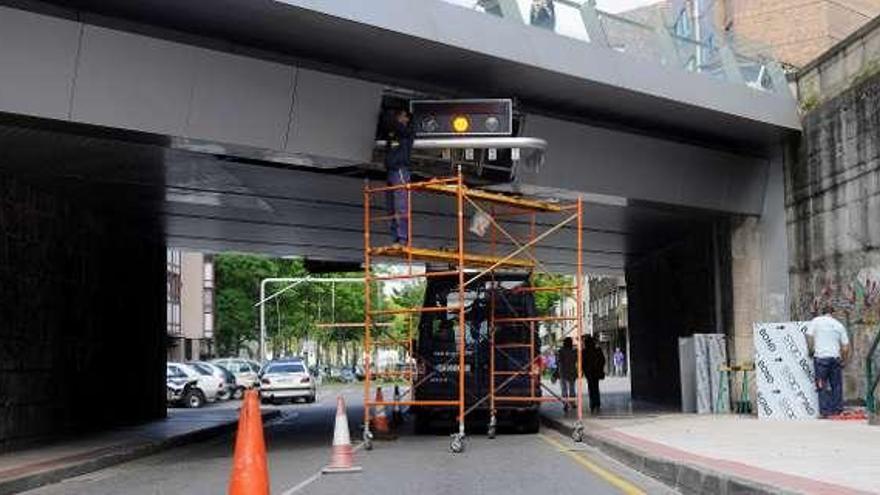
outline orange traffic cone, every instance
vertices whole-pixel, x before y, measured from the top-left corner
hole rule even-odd
[[[377,438],[389,438],[391,435],[390,423],[386,413],[385,405],[383,404],[384,400],[381,387],[377,387],[375,402],[377,403],[375,407],[375,412],[373,420],[373,432]]]
[[[335,423],[331,462],[329,465],[323,469],[322,473],[338,473],[357,472],[362,470],[361,467],[353,465],[354,451],[351,444],[349,426],[343,397],[340,395],[337,400],[337,409]]]
[[[236,440],[232,472],[229,484],[228,495],[269,495],[269,477],[261,414],[259,405],[258,392],[254,389],[246,391],[241,411]]]

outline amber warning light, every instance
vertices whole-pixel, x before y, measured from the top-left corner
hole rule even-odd
[[[457,133],[462,133],[467,132],[470,127],[470,123],[466,116],[455,116],[452,121],[452,126],[453,130]]]
[[[416,134],[421,137],[462,136],[513,136],[513,124],[512,99],[466,99],[464,100],[414,100],[410,102],[410,109],[412,113]]]

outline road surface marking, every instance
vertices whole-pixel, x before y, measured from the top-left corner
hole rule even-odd
[[[323,467],[319,471],[304,480],[298,484],[283,492],[281,495],[292,495],[298,492],[311,484],[316,481],[322,476],[323,472]],[[363,441],[354,447],[353,452],[360,450],[364,445]]]
[[[544,434],[537,434],[540,438],[563,453],[572,458],[576,462],[620,490],[625,494],[630,495],[644,495],[645,492],[628,481],[595,464],[568,447],[548,436]]]

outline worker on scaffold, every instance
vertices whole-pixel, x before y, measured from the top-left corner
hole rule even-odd
[[[414,138],[414,133],[410,123],[411,115],[407,110],[399,109],[394,112],[387,128],[385,165],[387,173],[387,186],[399,186],[410,182],[410,163]],[[407,195],[406,189],[402,188],[389,191],[386,194],[388,212],[391,217],[390,226],[394,246],[404,246],[408,245],[409,217]]]

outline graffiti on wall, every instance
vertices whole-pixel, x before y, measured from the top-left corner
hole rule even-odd
[[[797,309],[799,317],[808,318],[820,313],[822,308],[830,304],[841,317],[851,324],[876,325],[880,319],[880,268],[864,269],[851,281],[847,283],[835,283],[830,278],[813,286],[818,288],[815,292],[806,294],[801,299]]]

